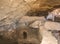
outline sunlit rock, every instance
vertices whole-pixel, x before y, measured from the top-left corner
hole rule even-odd
[[[48,30],[60,30],[60,23],[55,22],[51,22],[47,21],[44,26],[46,26],[44,27]]]

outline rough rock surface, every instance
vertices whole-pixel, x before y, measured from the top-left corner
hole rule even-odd
[[[57,39],[53,36],[51,32],[48,32],[44,26],[40,26],[40,28],[39,28],[41,33],[43,37],[41,44],[58,44],[58,43]]]
[[[50,44],[56,44],[54,43],[59,44],[60,44],[60,26],[59,28],[60,23],[56,22],[46,21],[41,20],[43,21],[40,20],[38,20],[36,21],[30,25],[31,27],[35,28],[39,28],[40,26],[40,32],[41,32],[43,37],[42,42],[41,44],[45,44],[44,43],[48,44],[52,43]],[[47,43],[47,41],[48,41],[48,42]]]
[[[1,15],[0,15],[0,19],[5,17],[6,14],[6,18],[8,15],[9,17],[12,16],[15,18],[14,16],[18,17],[17,16],[25,15],[27,12],[28,11],[32,10],[33,11],[38,10],[36,11],[40,11],[48,9],[53,8],[53,6],[55,6],[60,5],[60,0],[27,0],[29,1],[25,0],[5,0],[7,1],[3,0],[0,0],[0,14],[3,14]]]
[[[44,24],[46,25],[44,25],[47,30],[50,30],[48,29],[53,30],[60,30],[60,23],[55,22],[51,22],[49,21]]]
[[[25,14],[26,15],[28,12],[32,11],[33,12],[34,11],[35,12],[35,11],[43,11],[54,8],[55,6],[60,6],[60,0],[0,0],[0,35],[3,35],[3,33],[8,35],[7,36],[10,36],[12,33],[15,34],[15,32],[14,29],[16,29],[17,27],[19,27],[22,21],[24,22],[22,24],[25,25],[25,22],[30,22],[29,19],[31,19],[31,18],[28,19],[28,16],[25,21],[22,20],[26,18],[23,18]],[[35,20],[35,18],[32,19],[31,21],[33,20]],[[40,19],[40,18],[36,18],[36,19]],[[10,43],[10,44],[13,44],[13,43]],[[23,19],[21,19],[22,17]],[[54,24],[56,26],[55,24]],[[2,32],[4,32],[2,33]],[[11,32],[9,33],[9,32]],[[0,36],[0,37],[2,37]],[[20,19],[21,19],[21,20]],[[28,20],[27,19],[28,19]],[[27,20],[27,21],[26,20]],[[21,21],[21,22],[20,21]],[[59,27],[58,27],[59,28]],[[7,33],[8,33],[8,34]],[[13,35],[12,35],[13,36]],[[11,38],[12,39],[12,38]],[[9,41],[10,42],[10,41]],[[15,41],[14,41],[15,42]],[[17,44],[17,43],[16,43]],[[55,43],[54,44],[55,44]]]
[[[17,0],[18,1],[14,0],[5,0],[7,1],[3,0],[0,0],[0,20],[2,23],[4,20],[9,23],[8,21],[13,22],[14,19],[14,21],[18,19],[19,19],[25,15],[27,15],[25,14],[29,11],[41,11],[42,10],[43,11],[47,9],[47,8],[51,9],[50,8],[57,5],[60,5],[60,0],[27,0],[29,1],[25,0],[19,0],[21,1]],[[3,21],[1,21],[1,20],[2,20]],[[4,24],[5,24],[5,23],[4,22]]]
[[[52,33],[48,31],[49,29],[50,31],[49,27],[48,30],[47,30],[47,26],[43,26],[46,25],[44,21],[39,20],[37,21],[36,21],[30,26],[34,28],[39,28],[42,36],[43,38],[41,44],[58,44],[58,40],[54,37]],[[51,25],[51,23],[55,26],[51,21],[50,23]],[[56,32],[55,35],[57,35]],[[47,22],[49,22],[48,20]],[[53,30],[52,28],[51,30]],[[57,30],[56,28],[55,30]],[[48,23],[48,25],[49,25],[49,24]],[[51,28],[51,27],[50,26],[50,28]],[[57,36],[57,38],[58,38],[58,37]]]

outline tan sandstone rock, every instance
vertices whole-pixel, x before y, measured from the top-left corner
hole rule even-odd
[[[44,26],[46,26],[44,27],[48,30],[60,30],[60,23],[54,22],[47,21]]]
[[[58,43],[57,39],[53,36],[51,32],[48,32],[44,26],[40,26],[40,28],[39,28],[42,36],[43,38],[41,44],[58,44]]]

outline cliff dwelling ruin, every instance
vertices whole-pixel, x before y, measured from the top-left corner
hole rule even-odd
[[[60,0],[0,0],[0,44],[60,44]]]

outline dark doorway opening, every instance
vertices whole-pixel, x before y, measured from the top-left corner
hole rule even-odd
[[[23,32],[23,38],[26,39],[27,37],[27,32]]]

